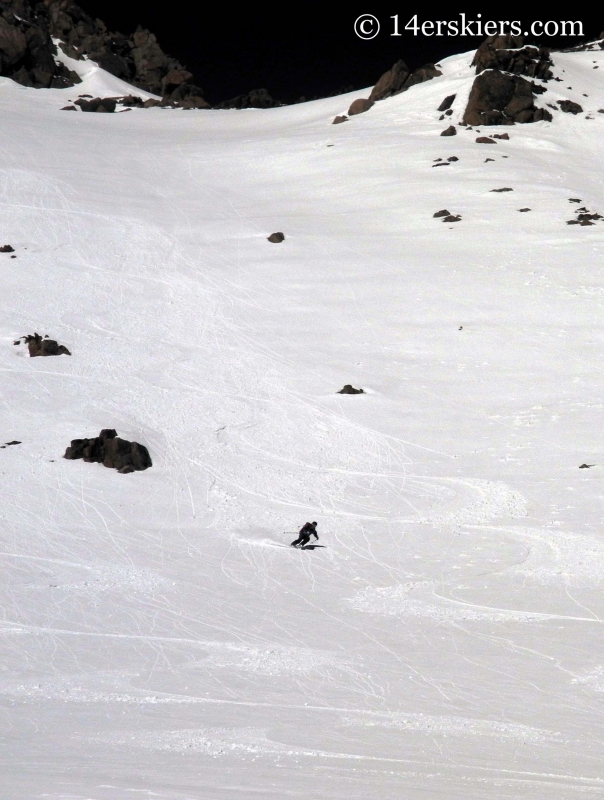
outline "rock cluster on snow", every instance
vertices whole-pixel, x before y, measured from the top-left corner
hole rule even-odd
[[[117,469],[122,474],[145,470],[153,465],[148,450],[144,445],[119,438],[116,431],[112,429],[103,429],[98,437],[87,439],[74,439],[66,450],[64,458],[71,460],[82,459],[87,462],[102,463],[105,467]]]
[[[533,122],[552,119],[550,112],[535,105],[535,95],[546,91],[542,86],[526,78],[536,78],[545,82],[552,77],[552,63],[549,50],[532,46],[522,47],[523,38],[509,35],[488,37],[477,50],[472,64],[476,69],[477,76],[474,81],[462,120],[469,125],[496,125]]]
[[[56,356],[64,354],[71,355],[70,351],[63,345],[59,345],[57,341],[51,339],[46,336],[43,337],[36,333],[32,335],[26,335],[13,343],[18,346],[21,342],[27,343],[30,357],[51,356]]]
[[[382,75],[373,88],[368,100],[373,102],[393,96],[407,90],[413,86],[439,76],[443,73],[432,63],[427,64],[411,72],[403,61],[400,60],[394,64],[392,68]]]
[[[71,0],[46,0],[40,3],[33,0],[3,0],[0,18],[0,75],[8,77],[23,85],[38,88],[60,88],[74,85],[80,82],[79,76],[56,60],[57,50],[51,38],[60,39],[64,53],[76,60],[86,56],[97,63],[106,71],[131,84],[177,104],[186,101],[191,106],[207,107],[202,90],[191,82],[193,77],[179,62],[164,53],[152,33],[140,28],[130,37],[109,31],[103,22],[92,17]]]
[[[584,205],[583,207],[577,208],[575,212],[577,218],[566,221],[568,225],[573,225],[590,226],[594,225],[596,221],[603,219],[604,217],[598,213],[591,213]],[[574,199],[570,199],[570,202],[581,202],[580,200]]]

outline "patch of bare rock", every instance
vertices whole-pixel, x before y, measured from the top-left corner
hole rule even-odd
[[[546,81],[552,78],[550,51],[546,48],[531,46],[523,47],[523,37],[507,35],[501,36],[490,36],[482,43],[476,52],[472,65],[476,67],[477,76],[474,81],[462,121],[470,125],[495,125],[533,122],[552,119],[550,112],[535,105],[535,95],[543,93],[546,89],[528,78]]]
[[[449,136],[455,136],[457,133],[455,126],[451,125],[449,127],[443,130],[440,134],[442,136],[448,137]]]
[[[447,209],[443,209],[433,214],[433,218],[442,218],[442,222],[454,222],[461,221],[461,215],[454,215],[450,213]]]
[[[567,221],[568,226],[569,225],[593,226],[595,222],[604,218],[601,214],[591,212],[584,206],[575,210],[576,218]],[[574,199],[570,202],[581,202]]]
[[[285,235],[281,232],[274,232],[268,237],[267,238],[268,241],[272,243],[280,243],[284,241],[285,239]]]
[[[30,357],[40,357],[64,355],[71,355],[71,353],[64,345],[59,345],[57,341],[50,339],[47,335],[43,337],[36,333],[32,335],[26,335],[15,341],[13,345],[18,345],[22,343],[27,344]]]
[[[346,394],[350,395],[363,394],[364,390],[361,388],[358,389],[347,383],[337,394]]]
[[[145,470],[152,466],[152,461],[146,447],[136,442],[132,442],[119,438],[116,431],[112,429],[103,429],[98,437],[87,439],[74,439],[66,450],[64,458],[70,460],[82,459],[86,462],[102,463],[105,467],[116,469],[119,473],[124,474]]]

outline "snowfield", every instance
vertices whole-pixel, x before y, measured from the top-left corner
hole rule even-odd
[[[132,89],[88,63],[75,89],[33,91],[1,78],[0,245],[11,243],[17,259],[0,253],[1,440],[22,442],[0,450],[0,625],[0,800],[235,800],[239,798],[353,800],[577,799],[604,796],[604,535],[602,414],[604,409],[604,224],[567,226],[580,206],[603,214],[604,51],[553,54],[556,76],[536,104],[578,101],[583,114],[554,113],[553,121],[438,135],[450,122],[458,126],[472,82],[471,53],[442,61],[444,74],[335,127],[330,121],[366,92],[265,111],[136,110],[119,115],[60,112],[77,94],[127,95]],[[96,436],[103,427],[148,446],[154,467],[132,475],[61,457],[72,439]],[[36,331],[59,340],[73,355],[32,359],[13,340]],[[321,547],[299,552],[288,545],[306,520],[317,520]],[[439,122],[438,103],[455,92],[454,115]],[[476,136],[505,132],[511,140],[477,145]],[[453,225],[432,216],[444,208],[463,217]],[[347,382],[366,390],[361,396],[336,394]],[[287,238],[279,245],[265,239],[277,230]]]

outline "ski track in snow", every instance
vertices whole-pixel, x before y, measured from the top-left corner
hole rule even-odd
[[[570,195],[602,212],[604,201],[591,161],[577,156],[574,146],[593,154],[583,119],[559,113],[555,125],[513,126],[510,141],[483,149],[467,129],[445,143],[431,109],[456,91],[456,115],[470,90],[467,56],[444,60],[446,73],[333,130],[328,124],[348,96],[261,114],[137,112],[122,115],[56,115],[65,93],[36,94],[0,79],[7,110],[0,185],[3,238],[17,246],[17,260],[2,262],[4,298],[0,356],[4,437],[24,444],[1,451],[0,693],[11,749],[7,800],[35,797],[122,800],[127,790],[167,799],[256,796],[384,797],[527,798],[602,796],[600,696],[604,689],[600,636],[604,541],[599,537],[597,472],[577,474],[578,459],[599,462],[593,432],[601,406],[600,228],[566,229]],[[71,438],[96,434],[105,426],[149,446],[154,469],[130,476],[60,457]],[[584,85],[588,103],[603,106],[589,59],[604,59],[595,53],[557,55],[567,85]],[[31,360],[12,340],[35,329],[71,346],[73,357]],[[304,519],[318,519],[321,548],[299,552],[288,545]],[[119,93],[121,85],[86,62],[80,91]],[[553,497],[564,511],[583,507],[583,528],[570,516],[554,528],[544,522]],[[458,228],[433,221],[432,212],[446,206],[464,215]],[[366,387],[365,395],[347,399],[334,393],[348,379]],[[433,161],[453,151],[460,157],[445,170],[430,170]],[[246,763],[261,758],[280,767],[246,772]],[[210,766],[231,759],[239,764],[227,777]],[[274,248],[264,237],[282,227],[287,240]],[[514,197],[489,195],[493,187],[510,184]],[[534,206],[531,221],[518,219],[519,204]],[[46,114],[48,146],[36,114]],[[563,91],[550,84],[544,103]],[[458,599],[470,588],[474,602]]]

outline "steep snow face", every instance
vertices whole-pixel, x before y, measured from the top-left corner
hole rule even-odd
[[[79,94],[122,94],[111,78],[94,68],[76,89],[31,91],[2,79],[2,241],[16,252],[0,254],[2,441],[22,443],[1,449],[0,700],[3,716],[2,798],[86,798],[120,800],[132,793],[168,800],[250,797],[397,798],[574,798],[603,795],[601,694],[604,690],[602,488],[604,223],[566,225],[581,213],[604,213],[600,163],[604,125],[604,53],[555,54],[556,76],[538,102],[578,101],[582,114],[555,112],[553,122],[469,131],[458,124],[473,80],[470,53],[443,61],[443,76],[386,101],[341,125],[330,125],[360,93],[269,111],[187,113],[157,109],[120,114],[64,113],[58,109]],[[61,457],[72,438],[96,437],[103,427],[149,448],[154,467],[132,475]],[[64,343],[72,357],[32,358],[13,340],[36,331]],[[314,518],[322,547],[301,552],[288,547],[297,528]],[[442,122],[436,107],[454,92],[453,114]],[[477,144],[477,136],[508,132],[510,139]],[[462,218],[454,224],[432,216],[443,208]],[[347,382],[366,391],[358,396],[336,394]],[[286,234],[279,245],[266,240],[275,230]],[[456,137],[438,135],[452,122]]]

